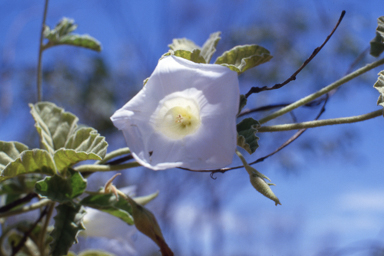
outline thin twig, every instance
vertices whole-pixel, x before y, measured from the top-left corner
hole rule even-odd
[[[28,193],[27,195],[6,205],[0,208],[0,213],[3,213],[8,211],[14,208],[15,207],[28,202],[34,198],[38,196],[37,193]]]
[[[46,0],[45,2],[43,18],[42,23],[41,31],[40,35],[39,48],[38,60],[37,75],[37,100],[38,102],[42,101],[43,96],[42,93],[42,59],[43,47],[44,31],[47,13],[48,5],[49,0]]]
[[[27,232],[25,232],[23,237],[20,241],[18,245],[16,247],[12,247],[12,256],[16,255],[19,250],[24,246],[27,239],[33,230],[42,219],[45,215],[47,213],[49,205],[48,207],[47,205],[41,213],[39,217],[30,228]]]
[[[249,165],[253,165],[260,162],[264,161],[267,158],[277,153],[290,144],[305,132],[306,129],[302,129],[294,134],[294,135],[282,144],[279,148],[263,157],[259,158],[253,162],[249,163]],[[239,166],[231,167],[213,170],[193,170],[185,168],[178,168],[184,170],[196,172],[210,172],[211,174],[211,178],[215,179],[213,176],[214,173],[224,173],[228,171],[237,169],[245,167],[242,165]],[[327,96],[324,101],[323,105],[319,113],[316,117],[315,120],[317,120],[324,113],[326,104],[328,100]]]
[[[346,12],[344,11],[343,10],[338,21],[336,25],[332,31],[327,37],[326,39],[321,46],[316,48],[308,59],[303,63],[299,69],[298,69],[286,80],[283,83],[277,84],[271,87],[263,86],[265,87],[253,87],[244,95],[247,99],[251,94],[256,93],[258,93],[262,91],[279,89],[280,88],[292,81],[297,79],[296,78],[296,77],[299,73],[320,51],[328,41],[334,33],[342,20]]]

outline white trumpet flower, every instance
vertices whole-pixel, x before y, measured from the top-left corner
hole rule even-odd
[[[239,89],[237,73],[223,66],[214,64],[198,64],[176,56],[168,56],[160,60],[151,76],[142,90],[120,109],[115,112],[111,119],[116,127],[123,131],[127,144],[136,160],[142,165],[153,170],[160,170],[177,167],[182,167],[192,169],[215,169],[224,167],[231,163],[235,152],[237,139],[236,124],[236,116],[239,106]]]

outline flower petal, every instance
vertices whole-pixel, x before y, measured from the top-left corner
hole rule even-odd
[[[144,166],[155,170],[159,170],[177,167],[183,167],[193,169],[214,169],[221,168],[231,163],[236,147],[236,116],[239,104],[239,90],[237,74],[224,66],[213,64],[199,64],[174,56],[167,56],[160,61],[143,89],[110,118],[118,129],[122,130],[129,148],[137,161]],[[190,104],[195,101],[200,111],[190,110],[192,115],[198,115],[199,121],[197,130],[188,130],[179,136],[168,136],[157,127],[159,118],[163,118],[166,111],[178,104]],[[185,125],[180,122],[183,118],[180,114],[174,125]],[[169,98],[180,97],[180,101],[169,101]],[[189,106],[177,106],[181,108],[189,108]]]

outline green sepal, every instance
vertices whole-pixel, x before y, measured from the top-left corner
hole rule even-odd
[[[371,40],[370,45],[370,54],[375,57],[378,57],[384,50],[384,16],[382,16],[377,19],[378,25],[378,26],[376,29],[376,34],[375,38]]]
[[[7,165],[17,159],[23,151],[28,150],[28,146],[25,145],[19,142],[10,142],[0,141],[0,172],[4,170]]]
[[[191,61],[197,63],[206,63],[205,59],[199,54],[201,53],[200,49],[195,49],[191,51],[183,50],[178,50],[174,52],[174,55]]]
[[[242,46],[237,46],[228,51],[224,52],[221,56],[216,59],[215,64],[219,64],[227,67],[234,71],[241,73],[249,69],[269,61],[273,57],[268,50],[263,47],[256,45],[244,45]]]
[[[377,105],[380,105],[384,107],[384,70],[378,73],[379,76],[377,81],[374,85],[374,88],[378,90],[380,94],[379,99],[378,97]],[[384,116],[384,112],[383,110],[383,114]]]
[[[241,122],[237,124],[237,145],[243,148],[250,154],[254,153],[257,148],[259,147],[258,142],[259,138],[255,135],[257,133],[257,129],[260,125],[258,121],[253,119],[254,118],[246,118],[241,121]]]
[[[183,50],[192,52],[195,49],[200,49],[200,47],[198,46],[192,41],[188,39],[184,38],[180,38],[178,39],[173,39],[172,44],[169,44],[168,46],[171,50],[175,51],[179,50]]]
[[[205,59],[205,63],[209,63],[212,57],[212,56],[216,50],[216,47],[221,37],[220,38],[221,32],[216,32],[211,34],[210,35],[210,36],[204,44],[202,48],[201,47],[201,51],[200,55]]]
[[[270,187],[271,185],[275,186],[275,184],[269,183],[268,184],[265,180],[271,181],[268,177],[263,174],[259,172],[248,164],[243,156],[240,152],[236,150],[236,154],[238,155],[244,166],[244,167],[249,175],[252,186],[260,193],[266,197],[274,201],[276,206],[280,204],[281,205],[280,201],[279,200],[273,192]]]
[[[96,195],[92,195],[88,196],[81,200],[80,204],[89,207],[108,213],[114,216],[119,218],[126,223],[133,226],[134,222],[132,216],[132,208],[130,204],[124,199],[120,196],[117,201],[115,194],[98,194]]]
[[[63,18],[56,26],[52,31],[48,26],[45,26],[44,31],[44,37],[50,41],[42,48],[47,48],[58,45],[69,45],[86,48],[100,52],[101,50],[101,45],[99,41],[94,38],[90,36],[85,34],[86,35],[71,34],[77,27],[77,26],[72,19]]]
[[[142,233],[154,241],[159,247],[162,255],[168,255],[173,256],[174,254],[165,241],[160,228],[155,217],[149,210],[137,203],[131,198],[127,196],[127,201],[131,204],[132,208],[132,214],[136,228]]]
[[[51,177],[46,177],[42,180],[37,182],[35,186],[36,192],[41,196],[60,203],[70,202],[76,197],[82,194],[86,188],[87,182],[80,173],[69,168],[66,174],[67,178],[62,178],[61,176],[55,175]]]
[[[155,192],[155,193],[145,196],[138,197],[134,197],[133,200],[137,203],[141,205],[145,205],[154,199],[158,196],[159,192]]]
[[[67,255],[70,248],[74,243],[77,243],[77,236],[80,231],[85,229],[83,225],[82,220],[86,212],[83,206],[74,204],[61,204],[56,207],[57,214],[54,218],[55,221],[54,228],[50,235],[52,236],[53,240],[50,246],[51,250],[49,255],[58,256]]]
[[[40,136],[42,145],[53,155],[55,150],[59,149],[65,146],[66,143],[72,134],[74,134],[77,128],[78,118],[74,115],[68,112],[65,112],[64,109],[58,107],[54,104],[49,102],[40,102],[34,105],[29,103],[31,109],[31,113],[35,121],[35,126]]]
[[[0,177],[0,181],[14,177],[18,175],[32,173],[38,173],[50,175],[54,175],[56,172],[56,168],[52,156],[46,150],[36,149],[31,150],[25,150],[20,154],[19,158],[16,159],[8,164],[3,170]]]

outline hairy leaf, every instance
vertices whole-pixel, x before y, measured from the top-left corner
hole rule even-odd
[[[56,165],[57,169],[59,173],[65,172],[66,168],[67,168],[81,161],[88,160],[99,160],[103,159],[99,156],[93,153],[79,152],[74,151],[76,150],[68,149],[63,149],[65,148],[57,150],[54,154],[54,161]]]
[[[125,222],[130,225],[134,224],[132,216],[132,208],[130,204],[125,200],[121,197],[117,200],[115,194],[98,194],[96,195],[92,195],[88,196],[81,200],[80,204],[96,209],[103,211],[112,215],[119,218]]]
[[[213,32],[204,44],[201,50],[201,51],[200,55],[205,59],[205,63],[209,63],[212,57],[212,56],[216,50],[216,47],[221,37],[220,38],[221,32],[215,32],[214,34]]]
[[[69,169],[67,173],[68,177],[62,178],[61,176],[55,175],[51,177],[46,177],[42,180],[36,183],[35,188],[37,193],[41,196],[57,202],[63,203],[72,201],[72,199],[82,194],[86,188],[87,182],[80,173],[73,170]]]
[[[194,62],[197,63],[206,63],[205,59],[200,55],[200,51],[199,49],[195,49],[191,51],[183,50],[178,50],[174,52],[174,55],[180,57],[181,57]]]
[[[70,137],[64,147],[68,149],[73,149],[77,152],[81,152],[92,153],[102,158],[105,156],[107,150],[108,144],[103,136],[100,136],[96,130],[92,128],[81,128],[74,134]]]
[[[27,146],[21,143],[17,142],[10,142],[0,141],[0,173],[6,166],[6,165],[13,161],[17,159],[23,151],[28,150]]]
[[[238,114],[240,113],[242,109],[246,106],[247,102],[247,97],[246,99],[245,95],[240,95],[239,108]]]
[[[56,170],[52,157],[46,150],[35,149],[33,150],[24,150],[17,159],[11,162],[5,167],[1,173],[2,180],[14,177],[21,174],[34,173],[40,173],[44,174],[53,175],[56,173]]]
[[[237,123],[237,134],[238,132],[237,141],[237,145],[243,148],[250,154],[254,153],[257,148],[259,147],[258,142],[259,138],[255,135],[259,126],[260,125],[258,121],[257,121],[252,118],[247,118],[242,120],[238,125]]]
[[[375,57],[378,57],[384,50],[384,16],[382,16],[377,19],[378,25],[378,26],[376,29],[376,34],[375,38],[370,42],[371,49],[370,47],[370,54]]]
[[[127,196],[127,201],[131,204],[132,208],[132,213],[134,220],[135,225],[138,230],[151,239],[159,246],[161,251],[162,255],[173,255],[173,253],[165,241],[160,228],[154,215],[147,209],[139,204],[137,204],[134,200]]]
[[[40,136],[43,145],[52,155],[56,149],[64,147],[66,143],[69,138],[75,131],[77,127],[78,118],[74,115],[68,112],[66,112],[61,108],[57,107],[55,104],[48,102],[41,102],[34,105],[32,104],[29,105],[31,109],[31,113],[35,121],[35,126]]]
[[[184,38],[179,38],[181,39],[173,39],[172,44],[169,44],[168,46],[171,50],[175,51],[179,50],[183,50],[192,52],[195,49],[200,49],[200,47],[198,46],[192,41],[188,39]]]
[[[82,219],[86,213],[83,206],[79,205],[65,204],[61,204],[56,207],[57,214],[54,218],[55,220],[54,229],[51,234],[53,241],[51,244],[51,250],[50,255],[54,256],[58,256],[67,255],[69,248],[75,243],[77,243],[77,236],[80,231],[85,229],[82,223]]]
[[[81,47],[97,51],[101,51],[101,45],[99,41],[89,35],[85,35],[71,34],[77,27],[77,26],[72,19],[63,18],[56,26],[52,31],[48,26],[45,26],[44,31],[44,37],[50,41],[43,47],[46,48],[58,45],[69,45]]]
[[[378,90],[380,94],[379,99],[378,97],[377,105],[380,105],[384,107],[384,70],[378,74],[379,76],[377,81],[374,85],[374,88]]]
[[[224,52],[221,56],[216,59],[215,64],[219,64],[227,67],[236,72],[241,73],[249,69],[269,61],[272,57],[267,49],[257,45],[245,45],[241,46],[237,46],[228,51]]]

